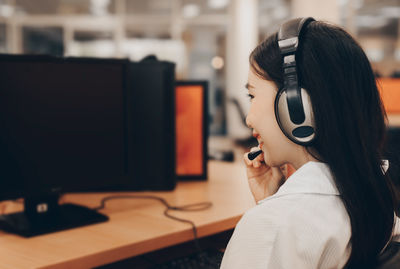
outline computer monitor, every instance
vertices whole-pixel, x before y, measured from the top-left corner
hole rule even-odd
[[[126,92],[127,60],[108,60],[73,58],[66,59],[42,56],[0,55],[0,201],[25,197],[25,212],[0,216],[0,224],[3,229],[26,236],[30,236],[107,220],[108,217],[84,207],[76,205],[58,205],[58,197],[61,193],[73,191],[86,191],[127,185],[132,175],[128,170],[126,114]]]
[[[194,179],[207,180],[207,159],[208,151],[207,147],[208,135],[208,108],[207,104],[208,88],[208,81],[192,81],[177,81],[175,86],[176,118],[176,170],[177,178],[183,180]]]
[[[25,208],[24,212],[0,216],[0,228],[26,236],[30,236],[107,220],[107,217],[85,207],[67,204],[58,205],[59,195],[68,192],[148,190],[173,190],[176,183],[175,171],[174,92],[174,64],[155,60],[132,62],[128,60],[83,58],[65,58],[46,56],[12,55],[0,55],[0,201],[20,198],[24,198]]]

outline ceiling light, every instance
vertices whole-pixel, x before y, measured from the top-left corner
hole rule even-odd
[[[224,61],[222,57],[218,56],[216,56],[212,58],[211,64],[214,69],[222,69],[224,65]]]

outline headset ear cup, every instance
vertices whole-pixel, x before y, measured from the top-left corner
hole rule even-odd
[[[301,88],[301,97],[303,105],[303,110],[305,115],[305,119],[303,123],[297,124],[293,123],[290,118],[288,104],[286,96],[286,92],[285,88],[280,88],[275,98],[274,109],[275,107],[275,117],[280,128],[285,135],[292,141],[297,144],[302,145],[308,145],[312,143],[315,137],[315,127],[313,111],[310,97],[305,89]]]
[[[282,132],[289,138],[290,138],[288,134],[281,121],[281,118],[285,118],[285,115],[280,115],[280,113],[282,113],[283,109],[279,109],[279,106],[283,107],[281,106],[287,107],[287,102],[285,97],[282,101],[281,99],[285,90],[284,88],[280,88],[278,91],[277,95],[276,95],[274,104],[275,116],[277,122]]]

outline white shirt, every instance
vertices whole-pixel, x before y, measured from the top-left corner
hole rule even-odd
[[[348,260],[351,250],[350,240],[351,234],[351,226],[348,214],[340,197],[329,168],[326,164],[317,162],[308,162],[298,169],[279,189],[275,194],[260,201],[257,205],[246,212],[238,223],[226,249],[221,265],[221,269],[241,269],[245,268],[258,269],[277,268],[298,269],[305,268],[309,269],[316,268],[342,268]]]

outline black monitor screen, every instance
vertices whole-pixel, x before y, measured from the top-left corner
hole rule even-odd
[[[126,166],[124,108],[124,65],[117,61],[38,61],[22,60],[16,61],[0,60],[0,200],[56,190],[83,190],[118,183],[126,173]]]

